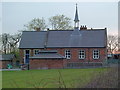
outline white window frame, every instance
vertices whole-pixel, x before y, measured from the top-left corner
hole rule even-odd
[[[79,59],[85,59],[85,50],[79,50]],[[84,54],[84,55],[81,55],[81,54]],[[80,53],[81,53],[81,54]]]
[[[66,59],[71,59],[71,51],[69,50],[65,50],[65,55]]]
[[[38,55],[40,54],[35,52],[37,50],[38,50],[39,53],[40,51],[39,49],[34,49],[34,54],[34,55]]]
[[[93,59],[99,59],[100,57],[99,52],[100,54],[100,51],[96,49],[94,50],[93,51]],[[98,55],[94,55],[97,53],[98,53]],[[97,52],[96,53],[96,51],[97,51]]]
[[[24,49],[24,58],[26,54],[26,50],[29,50],[29,54],[31,57],[31,49]]]
[[[24,55],[23,60],[24,58],[24,63],[25,65],[25,60],[26,54],[26,50],[29,50],[29,56],[31,56],[31,49],[24,49]]]

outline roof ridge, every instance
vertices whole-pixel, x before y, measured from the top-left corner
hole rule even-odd
[[[70,29],[72,30],[69,29],[67,30],[48,30],[51,31],[73,31],[75,29]]]
[[[74,29],[70,29],[72,30],[54,30],[44,31],[40,31],[39,32],[43,32],[56,31],[74,31]],[[79,30],[82,31],[94,31],[103,30],[107,30],[105,29],[87,29],[85,30]],[[38,32],[38,31],[22,31],[25,32]]]
[[[48,32],[46,31],[21,31],[24,32]]]

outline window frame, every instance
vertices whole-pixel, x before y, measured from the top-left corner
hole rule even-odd
[[[67,59],[71,59],[71,53],[71,51],[69,50],[65,50],[65,58]],[[69,53],[70,53],[69,55],[68,53]],[[70,52],[68,52],[68,51],[69,51]]]
[[[93,59],[99,59],[100,57],[100,50],[96,49],[94,50],[93,51]],[[98,53],[98,55],[95,55],[95,53]],[[94,52],[97,51],[99,52]]]
[[[38,54],[40,53],[36,54],[35,51],[38,50],[38,53],[40,50],[39,49],[34,49],[34,50],[33,54],[36,55],[40,55]]]
[[[83,50],[81,49],[81,50],[79,50],[79,52],[78,52],[79,54],[78,54],[79,59],[82,59],[82,60],[86,58],[86,53],[85,53],[85,50]],[[84,55],[80,55],[81,52],[82,52],[82,54],[84,54]],[[82,57],[82,58],[81,58]]]

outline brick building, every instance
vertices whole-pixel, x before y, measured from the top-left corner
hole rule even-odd
[[[0,57],[0,69],[6,69],[7,68],[7,64],[11,64],[12,66],[13,62],[14,60],[15,62],[15,55],[11,54],[1,54]]]
[[[79,27],[79,23],[77,7],[76,5],[76,10],[74,22],[75,22],[74,30],[57,30],[39,31],[23,31],[22,36],[20,43],[19,49],[20,49],[21,62],[23,62],[29,64],[30,69],[41,69],[60,68],[64,68],[72,66],[73,67],[78,67],[86,63],[86,65],[92,63],[103,63],[104,61],[107,57],[107,33],[106,28],[104,29],[88,29],[86,28],[88,27],[84,26]]]

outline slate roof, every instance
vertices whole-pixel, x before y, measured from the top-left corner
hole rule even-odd
[[[13,60],[14,57],[16,57],[12,54],[4,54],[0,55],[0,62],[1,60],[3,61],[7,60],[5,61],[9,60]]]
[[[22,33],[22,37],[21,39],[19,48],[46,48],[44,47],[51,48],[63,48],[76,47],[74,48],[78,47],[82,48],[83,47],[106,47],[107,35],[106,29],[101,29],[85,30],[78,30],[74,29],[76,30],[58,30],[42,31],[39,32],[35,31],[25,31]]]
[[[57,53],[57,50],[40,50],[39,53]]]
[[[46,34],[48,34],[44,31],[39,32],[35,31],[24,31],[21,38],[20,47],[18,48],[44,48],[44,44],[46,39]]]
[[[64,59],[65,57],[57,53],[42,53],[41,54],[34,56],[28,58],[32,59]]]

